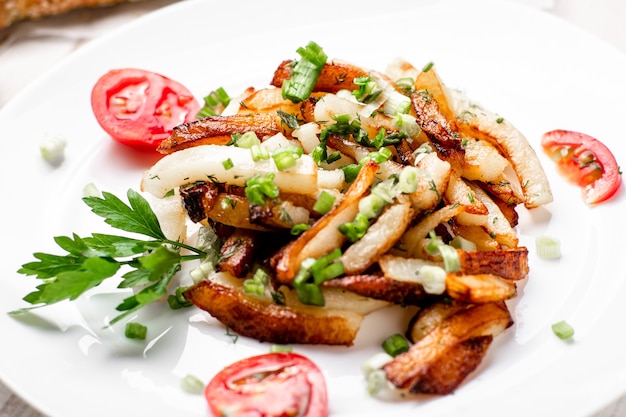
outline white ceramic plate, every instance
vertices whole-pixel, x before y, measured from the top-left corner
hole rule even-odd
[[[377,350],[379,341],[390,333],[389,311],[374,314],[365,321],[354,347],[295,347],[319,364],[327,378],[332,416],[393,415],[397,416],[488,415],[552,415],[583,416],[596,410],[626,390],[626,340],[621,329],[626,312],[622,245],[616,244],[626,233],[623,190],[611,202],[591,208],[582,203],[577,187],[565,183],[539,149],[540,134],[556,128],[580,130],[602,139],[622,162],[626,160],[622,121],[626,110],[626,58],[612,48],[545,13],[500,1],[404,1],[387,9],[379,2],[333,2],[299,3],[274,1],[252,2],[234,7],[232,2],[184,1],[152,14],[86,46],[29,87],[0,113],[5,162],[1,164],[3,261],[0,285],[0,304],[5,312],[26,306],[20,299],[34,289],[35,281],[14,272],[37,251],[55,252],[52,236],[110,231],[80,200],[83,186],[91,181],[101,189],[123,196],[128,188],[138,189],[141,173],[155,160],[110,141],[92,118],[89,101],[90,89],[99,76],[113,67],[138,67],[158,71],[186,84],[199,97],[220,85],[234,93],[248,86],[266,86],[280,60],[295,57],[295,49],[312,39],[321,44],[329,55],[382,71],[390,60],[401,55],[418,66],[434,60],[444,81],[512,121],[535,146],[553,185],[555,203],[532,212],[520,210],[520,242],[530,248],[531,275],[511,305],[515,323],[491,348],[485,361],[454,395],[397,403],[381,402],[366,395],[359,364]],[[72,303],[63,303],[17,318],[0,314],[1,336],[0,377],[27,401],[51,417],[98,416],[207,416],[208,412],[202,396],[186,394],[179,386],[180,378],[190,373],[208,381],[219,369],[237,359],[267,351],[269,345],[242,338],[235,340],[214,320],[194,309],[172,313],[160,305],[141,311],[139,319],[148,324],[154,336],[147,345],[129,343],[115,330],[102,330],[120,296],[109,285]],[[38,155],[38,145],[45,136],[60,136],[68,141],[65,162],[58,168],[49,167]],[[559,261],[545,261],[535,257],[534,238],[545,233],[561,238],[563,255]],[[565,318],[577,330],[573,343],[562,342],[553,335],[549,325]]]

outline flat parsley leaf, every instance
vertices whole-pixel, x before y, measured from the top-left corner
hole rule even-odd
[[[71,237],[61,236],[53,238],[58,246],[65,251],[66,255],[57,255],[38,252],[33,255],[36,260],[22,265],[17,272],[29,276],[35,276],[43,281],[34,291],[23,297],[32,307],[10,312],[16,314],[35,308],[65,300],[74,300],[86,291],[99,285],[106,279],[116,276],[123,266],[131,270],[122,275],[118,288],[128,288],[141,287],[140,291],[122,301],[115,309],[125,312],[111,320],[111,325],[135,310],[163,297],[172,278],[180,269],[183,261],[203,258],[206,254],[200,249],[167,239],[161,228],[157,217],[146,200],[137,192],[129,190],[127,194],[129,205],[110,193],[103,192],[103,197],[87,197],[82,200],[108,224],[125,232],[136,233],[152,238],[152,240],[142,240],[124,236],[95,233],[88,237],[81,237],[75,234]],[[192,255],[180,256],[179,249],[183,247],[192,252]]]

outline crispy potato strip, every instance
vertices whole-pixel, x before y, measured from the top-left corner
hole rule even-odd
[[[352,345],[364,316],[353,311],[328,308],[320,308],[301,305],[285,306],[274,303],[271,298],[256,297],[246,294],[243,289],[243,280],[237,279],[226,273],[213,274],[212,279],[201,281],[186,290],[185,297],[196,306],[208,312],[226,326],[241,335],[251,337],[263,342],[282,344],[298,343],[340,345]]]
[[[397,356],[383,367],[389,381],[398,388],[407,389],[415,393],[448,394],[455,390],[470,372],[474,370],[484,355],[491,339],[501,333],[513,323],[507,308],[503,303],[485,303],[463,309],[447,317],[437,326],[416,343],[406,352]],[[448,363],[449,367],[444,366]]]
[[[227,116],[210,116],[200,120],[187,123],[175,127],[171,135],[158,146],[157,150],[166,155],[190,147],[209,144],[218,145],[225,145],[230,142],[233,133],[255,132],[260,139],[271,136],[281,132],[281,119],[275,111],[270,113],[252,113]]]
[[[368,75],[368,72],[359,67],[345,63],[341,63],[335,62],[325,64],[317,81],[314,91],[319,91],[331,93],[336,93],[341,90],[346,89],[351,90],[355,88],[354,80],[355,78]],[[290,60],[284,60],[275,71],[274,75],[271,81],[271,85],[278,87],[282,87],[283,82],[291,77],[291,69],[294,62]]]
[[[466,136],[481,138],[494,144],[511,163],[515,170],[525,198],[524,205],[529,208],[539,207],[552,201],[553,197],[549,183],[536,153],[522,133],[507,120],[485,109],[470,101],[468,97],[457,91],[453,91],[451,105],[457,114],[463,113],[467,116],[460,122],[455,123],[457,130]]]
[[[377,261],[380,256],[392,248],[400,238],[411,221],[413,217],[413,212],[409,200],[402,203],[394,204],[386,208],[373,225],[371,225],[364,236],[356,242],[348,247],[341,257],[344,267],[344,271],[347,275],[360,274]]]
[[[335,247],[341,247],[345,241],[345,236],[338,231],[338,226],[343,223],[352,221],[358,211],[358,202],[363,195],[367,193],[375,177],[379,165],[370,160],[361,169],[356,179],[347,191],[342,201],[321,218],[309,229],[281,250],[272,261],[275,267],[277,283],[290,284],[298,271],[303,260],[310,257],[317,258],[332,251]]]

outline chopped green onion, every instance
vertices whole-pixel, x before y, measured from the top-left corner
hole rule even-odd
[[[560,245],[560,240],[556,238],[549,236],[543,236],[536,237],[536,248],[537,254],[540,258],[547,259],[556,259],[560,258],[561,254]]]
[[[349,164],[341,167],[342,171],[343,171],[345,180],[347,183],[351,183],[355,180],[359,173],[362,166],[361,164]]]
[[[303,149],[297,146],[291,145],[284,148],[280,148],[273,152],[271,156],[274,161],[277,168],[281,171],[292,167],[296,164],[298,159],[303,155]]]
[[[266,160],[270,158],[270,155],[268,149],[263,146],[259,144],[255,144],[250,148],[251,156],[253,160],[253,161],[257,162],[260,160]]]
[[[53,165],[59,165],[63,161],[65,148],[67,144],[67,141],[61,138],[55,137],[49,137],[43,141],[40,145],[40,151],[41,155],[45,161]]]
[[[326,191],[322,191],[313,207],[313,210],[318,213],[323,215],[327,213],[333,206],[336,199],[335,197]]]
[[[363,373],[366,377],[372,372],[379,370],[393,359],[393,357],[385,352],[379,352],[369,358],[361,365],[361,369]]]
[[[446,282],[447,272],[442,268],[435,265],[423,265],[416,271],[417,279],[422,285],[426,293],[431,294],[443,294],[446,289]]]
[[[315,284],[319,285],[325,281],[336,277],[342,275],[344,271],[342,262],[334,262],[341,258],[341,249],[337,248],[331,252],[317,259],[311,266],[310,270]]]
[[[429,62],[422,68],[422,72],[428,72],[434,65],[434,63],[433,62]]]
[[[297,49],[297,53],[301,56],[300,60],[296,62],[292,69],[291,78],[283,82],[282,89],[282,95],[284,99],[288,99],[295,103],[303,101],[309,97],[328,58],[320,46],[311,40],[305,47],[301,47]]]
[[[323,293],[319,285],[327,280],[343,274],[343,265],[340,260],[341,254],[341,250],[338,248],[332,252],[318,259],[308,258],[303,261],[300,268],[293,281],[293,285],[296,291],[297,296],[301,303],[309,305],[324,306],[325,302]],[[314,282],[310,282],[312,278]]]
[[[399,79],[395,82],[396,86],[400,88],[405,95],[409,95],[414,87],[415,81],[413,78],[409,77],[405,77]]]
[[[474,251],[478,248],[477,247],[475,243],[471,241],[466,239],[459,235],[457,235],[450,241],[450,245],[455,248],[458,249],[466,251]]]
[[[292,352],[293,350],[293,348],[289,346],[277,345],[271,345],[269,350],[271,353],[276,352]]]
[[[365,103],[370,103],[375,100],[382,93],[382,89],[377,89],[378,86],[376,82],[371,80],[369,76],[361,76],[355,78],[353,82],[358,86],[357,90],[352,91],[352,95],[359,101]]]
[[[222,160],[222,164],[225,170],[229,170],[229,169],[233,168],[234,165],[232,160],[233,159],[229,158],[223,161]]]
[[[210,116],[213,116],[221,114],[224,108],[230,103],[231,99],[227,92],[220,86],[219,88],[213,91],[204,97],[204,105],[199,111],[196,116],[198,119]]]
[[[398,189],[395,183],[394,179],[390,178],[381,182],[377,184],[371,189],[371,193],[383,199],[386,203],[390,203],[394,200],[398,193]]]
[[[257,136],[255,132],[250,131],[240,135],[236,135],[235,144],[237,147],[249,149],[256,145],[260,145],[261,142]]]
[[[418,168],[411,166],[405,166],[400,173],[399,177],[399,181],[397,186],[399,190],[403,193],[408,194],[415,192],[417,188],[421,172]]]
[[[262,283],[253,279],[246,279],[243,283],[244,292],[247,294],[260,296],[264,296],[265,292],[265,285]]]
[[[94,183],[89,183],[84,186],[83,191],[83,197],[97,197],[102,198],[102,195],[100,191]]]
[[[319,286],[313,283],[305,283],[294,286],[297,295],[300,302],[307,305],[324,306],[325,302],[324,296]]]
[[[189,287],[178,287],[175,291],[175,293],[168,296],[167,301],[170,308],[174,310],[182,308],[189,307],[193,305],[190,301],[188,301],[184,295],[184,291]]]
[[[296,236],[297,236],[301,234],[305,231],[311,228],[310,224],[300,223],[292,226],[290,230],[290,234]]]
[[[355,242],[362,238],[365,234],[370,226],[369,221],[367,215],[361,213],[357,213],[354,220],[351,222],[344,223],[338,226],[338,230],[351,242]]]
[[[460,261],[455,248],[449,245],[444,244],[440,237],[435,235],[434,231],[430,231],[430,241],[425,248],[428,253],[433,256],[440,254],[444,264],[445,272],[454,272],[460,270]]]
[[[269,281],[269,275],[265,270],[261,268],[257,268],[252,278],[246,279],[243,284],[245,294],[248,294],[260,296],[265,296],[265,288]]]
[[[359,213],[365,216],[365,218],[370,219],[377,217],[378,215],[386,205],[387,201],[379,195],[373,193],[364,197],[360,200],[358,204],[359,208]]]
[[[400,133],[405,134],[408,140],[411,141],[418,135],[422,132],[422,128],[417,124],[417,120],[414,115],[409,114],[399,113],[395,113],[393,117],[393,123],[400,128]]]
[[[556,336],[563,340],[570,339],[575,334],[573,327],[566,322],[567,321],[562,320],[562,321],[555,323],[551,326],[552,330]]]
[[[434,151],[432,147],[429,143],[424,143],[418,147],[414,152],[413,150],[413,155],[417,162],[425,155],[433,152]]]
[[[458,254],[455,248],[449,245],[443,245],[439,247],[439,251],[442,257],[444,265],[445,272],[455,272],[460,270],[460,262]]]
[[[276,198],[280,195],[280,190],[274,181],[275,173],[269,173],[262,177],[258,174],[246,181],[245,194],[249,202],[253,205],[264,205],[266,197],[269,198]]]
[[[367,393],[371,396],[375,396],[386,387],[388,382],[386,374],[382,369],[376,369],[366,375],[367,389]]]
[[[186,392],[193,394],[200,394],[203,392],[205,385],[200,379],[192,375],[189,374],[181,379],[181,388]]]
[[[360,160],[359,161],[360,164],[365,164],[368,160],[372,160],[378,164],[388,161],[392,156],[392,152],[387,148],[381,148],[376,152],[372,152],[367,155]]]
[[[393,357],[394,357],[409,350],[409,345],[406,339],[400,334],[395,334],[390,336],[383,341],[382,347],[386,353]]]
[[[128,322],[125,327],[125,335],[127,338],[134,339],[145,340],[147,335],[147,327],[139,323],[135,322]]]

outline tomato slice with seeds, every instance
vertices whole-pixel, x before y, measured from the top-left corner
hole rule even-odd
[[[556,163],[560,173],[566,178],[582,188],[583,200],[589,204],[597,204],[607,200],[614,196],[620,188],[622,181],[620,169],[612,152],[600,141],[586,134],[574,131],[564,130],[554,130],[544,134],[541,143],[544,150]]]
[[[328,415],[327,396],[325,381],[319,368],[309,359],[302,355],[291,352],[274,352],[247,358],[229,365],[217,374],[209,383],[205,389],[205,395],[211,412],[216,416],[257,416],[324,417]]]
[[[175,126],[194,120],[200,108],[199,103],[185,86],[162,75],[146,70],[131,68],[111,70],[98,79],[92,90],[91,97],[92,110],[100,126],[116,141],[135,147],[155,149],[161,141],[169,136]]]

